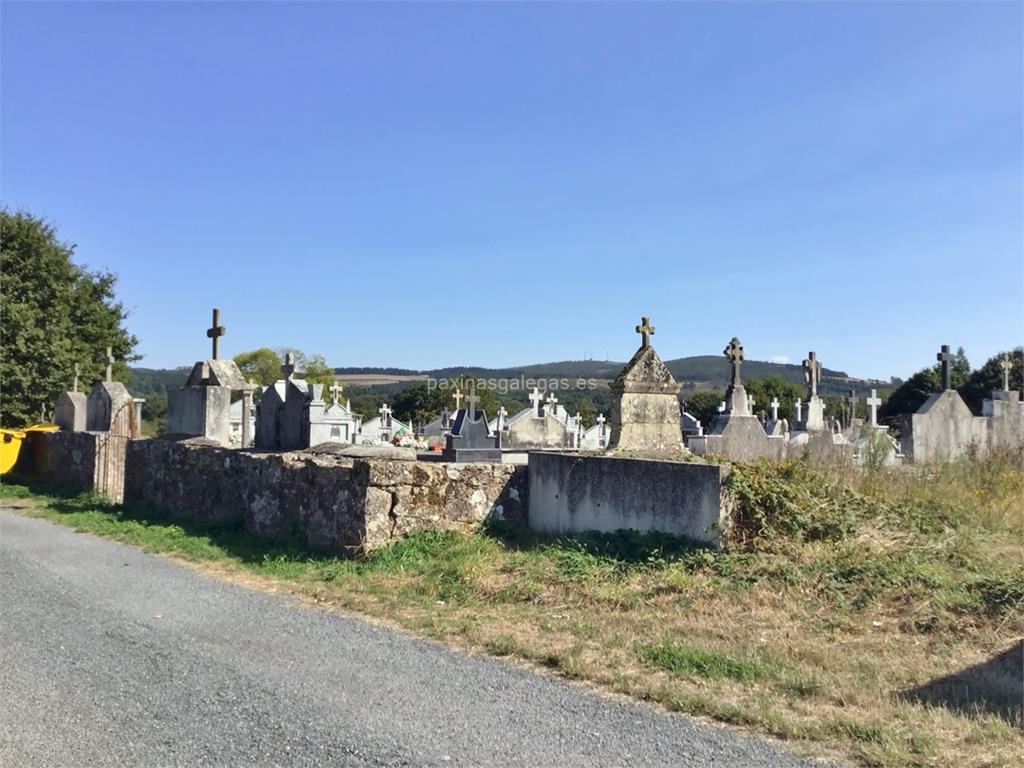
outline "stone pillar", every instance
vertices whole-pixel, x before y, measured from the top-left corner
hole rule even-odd
[[[242,391],[242,411],[241,434],[241,448],[246,449],[252,447],[252,423],[250,417],[253,396],[252,391],[247,389]]]

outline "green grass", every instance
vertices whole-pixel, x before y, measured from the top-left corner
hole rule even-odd
[[[794,749],[839,755],[866,766],[1010,766],[1024,747],[1024,717],[1012,702],[921,700],[911,692],[954,673],[979,667],[1005,650],[1024,627],[1024,573],[1020,567],[1024,529],[1024,463],[1018,455],[932,468],[836,473],[797,462],[740,465],[733,474],[740,520],[723,552],[660,536],[623,533],[546,539],[507,525],[487,525],[475,533],[426,532],[408,536],[357,561],[306,551],[297,540],[269,544],[232,525],[213,527],[172,519],[153,508],[112,506],[100,498],[33,486],[0,485],[0,496],[37,501],[27,513],[206,566],[332,605],[386,620],[429,637],[547,668],[555,673],[696,715],[785,738]]]
[[[775,676],[775,671],[762,661],[755,658],[736,658],[727,654],[708,651],[668,641],[655,644],[642,644],[637,647],[636,652],[639,659],[645,663],[659,667],[676,675],[735,680],[741,682],[754,682]]]

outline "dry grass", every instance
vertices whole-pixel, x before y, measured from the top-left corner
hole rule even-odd
[[[600,688],[785,739],[798,751],[880,766],[1017,766],[1023,749],[1019,658],[991,662],[1022,636],[1024,499],[1020,456],[935,468],[839,474],[798,465],[737,467],[735,492],[754,491],[727,552],[690,549],[670,540],[626,535],[540,541],[520,531],[486,529],[477,534],[429,533],[411,537],[355,563],[266,547],[236,532],[186,531],[143,510],[110,510],[90,499],[48,504],[31,512],[275,585],[324,603],[386,620],[431,638],[544,667]],[[947,690],[934,681],[970,669],[968,695],[962,683]]]

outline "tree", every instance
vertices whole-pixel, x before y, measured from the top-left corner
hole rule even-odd
[[[685,400],[685,411],[697,419],[707,429],[718,414],[718,409],[723,397],[720,393],[712,391],[694,391]]]
[[[328,365],[324,357],[318,354],[307,357],[303,356],[304,360],[302,378],[312,384],[320,384],[324,385],[325,393],[329,391],[329,387],[333,385],[335,378],[334,369]]]
[[[750,379],[743,384],[748,396],[754,397],[756,403],[754,409],[756,413],[764,412],[770,416],[771,410],[770,404],[773,398],[777,398],[779,402],[778,415],[780,419],[785,418],[791,420],[795,419],[795,401],[805,396],[804,388],[795,382],[788,381],[777,375],[771,374],[762,379]]]
[[[879,409],[879,418],[882,423],[893,425],[897,423],[901,414],[911,414],[916,412],[930,396],[942,389],[941,374],[941,365],[937,365],[922,369],[913,375],[896,389]],[[957,389],[966,384],[971,374],[971,368],[962,346],[954,357],[951,373],[952,386]]]
[[[0,331],[0,380],[2,384],[0,423],[6,426],[22,426],[37,419],[43,404],[51,408],[61,393],[70,387],[75,363],[79,364],[81,389],[103,378],[106,365],[106,347],[110,346],[115,360],[114,373],[119,379],[128,373],[126,363],[140,358],[134,352],[138,340],[123,327],[127,314],[115,295],[116,276],[106,271],[92,272],[72,261],[74,246],[58,241],[53,226],[26,212],[13,213],[0,208],[0,299],[3,321]]]
[[[967,404],[975,414],[981,414],[983,400],[991,397],[991,392],[1003,390],[1003,370],[1002,365],[1004,356],[1009,355],[1012,365],[1009,377],[1010,390],[1020,391],[1024,386],[1024,348],[1018,347],[1011,352],[1001,352],[992,357],[979,369],[973,372],[965,384],[959,388],[960,393]]]
[[[244,377],[262,386],[269,386],[281,377],[281,358],[274,350],[264,347],[237,355],[233,358]]]

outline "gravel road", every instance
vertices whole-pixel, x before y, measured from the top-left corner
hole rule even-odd
[[[503,661],[474,656],[351,617],[311,607],[283,595],[254,590],[213,578],[134,548],[0,508],[0,766],[376,766],[380,765],[567,766],[819,766],[799,759],[766,742],[631,703],[614,700]]]

